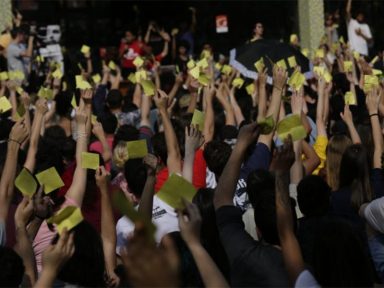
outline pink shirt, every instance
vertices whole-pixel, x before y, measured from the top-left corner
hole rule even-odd
[[[98,153],[102,154],[103,150],[103,149],[102,145],[100,141],[95,141],[90,145],[89,150],[90,151],[98,152]],[[108,145],[112,151],[114,137],[113,135],[111,136],[107,136],[106,138]],[[111,161],[107,161],[109,162],[105,163],[106,170],[109,171],[111,170]]]

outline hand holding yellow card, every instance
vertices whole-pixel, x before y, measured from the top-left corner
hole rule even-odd
[[[222,69],[222,73],[228,76],[229,75],[230,75],[232,71],[232,67],[228,65],[224,65]]]
[[[83,221],[83,217],[80,208],[75,206],[66,206],[66,207],[57,212],[55,215],[48,219],[47,218],[47,223],[50,224],[56,224],[56,229],[60,235],[65,227],[68,231],[72,229],[82,222]]]
[[[206,58],[204,58],[202,59],[196,63],[196,65],[202,68],[203,69],[204,69],[208,67],[208,62]]]
[[[244,79],[243,79],[239,77],[238,77],[234,79],[232,83],[233,86],[239,89],[243,86],[244,82]]]
[[[191,124],[196,125],[198,125],[200,131],[202,132],[204,129],[205,115],[202,111],[195,109],[194,112],[192,119]]]
[[[15,185],[21,193],[25,196],[27,196],[31,197],[36,191],[37,187],[37,183],[35,179],[31,173],[25,168],[23,168],[15,180]]]
[[[260,134],[264,135],[268,135],[269,134],[273,131],[275,124],[275,122],[272,115],[271,115],[262,120],[257,123],[260,128]]]
[[[292,56],[287,59],[288,61],[289,66],[290,68],[294,68],[298,65],[297,64],[295,56]]]
[[[86,54],[90,52],[90,47],[86,45],[83,45],[81,48],[81,53]]]
[[[354,71],[353,70],[353,65],[352,61],[344,61],[343,65],[344,69],[344,70],[346,73]]]
[[[280,60],[275,64],[279,67],[285,69],[287,69],[287,67],[284,59],[282,59]]]
[[[193,198],[196,194],[196,190],[194,186],[189,182],[182,177],[176,174],[171,174],[160,190],[157,195],[160,199],[172,207],[176,209],[182,209],[184,205],[183,206],[182,198],[184,198],[190,202],[192,202]]]
[[[290,37],[290,43],[293,44],[297,43],[298,42],[298,38],[297,34],[291,34]]]
[[[4,96],[3,96],[1,97],[0,98],[0,113],[3,113],[8,111],[12,109],[12,106],[9,100]]]
[[[263,57],[261,57],[254,65],[258,73],[261,73],[263,70],[265,66]]]
[[[111,61],[108,63],[108,67],[112,70],[116,70],[116,63],[115,65],[114,61]]]
[[[306,57],[310,56],[309,55],[309,49],[305,48],[304,47],[301,51],[302,54]]]
[[[1,72],[0,75],[0,81],[8,80],[8,73],[4,71],[5,72]]]
[[[132,159],[143,158],[148,154],[147,144],[145,139],[141,139],[143,140],[129,141],[127,142],[128,158],[128,159]]]
[[[52,73],[52,77],[56,79],[60,79],[64,76],[63,75],[61,71],[61,69],[57,69]]]
[[[140,84],[142,85],[144,93],[147,96],[151,96],[155,95],[156,86],[155,85],[151,80],[142,80]]]
[[[331,82],[333,78],[331,74],[330,74],[328,70],[326,70],[324,74],[324,78],[326,83],[330,83]]]
[[[255,90],[256,89],[254,84],[252,83],[246,86],[246,91],[248,95],[252,96],[254,94]]]
[[[198,78],[198,81],[201,85],[205,86],[209,86],[208,85],[210,82],[210,78],[205,74],[200,74]]]
[[[322,66],[316,66],[312,69],[314,69],[314,73],[315,73],[319,76],[323,76],[325,72],[325,68]]]
[[[44,190],[45,194],[47,194],[55,190],[64,186],[64,183],[54,166],[35,175],[40,185],[43,186],[44,184]]]
[[[200,74],[200,67],[196,66],[195,67],[190,70],[189,69],[189,73],[194,79],[198,79]]]
[[[215,64],[215,69],[217,70],[221,70],[222,68],[222,64],[218,63]]]
[[[136,77],[134,73],[130,73],[127,79],[134,84],[136,84]]]
[[[190,59],[187,63],[187,68],[190,69],[194,68],[195,66],[196,65],[194,60],[192,59]]]
[[[344,97],[345,105],[357,105],[357,103],[355,95],[350,91],[346,92],[346,93]]]
[[[99,84],[101,82],[101,78],[100,74],[96,74],[92,76],[92,79],[95,84]]]
[[[142,57],[139,56],[135,58],[133,62],[134,65],[138,68],[140,68],[144,63],[144,61]]]
[[[322,58],[320,59],[324,58],[325,54],[323,49],[317,49],[315,52],[315,58]]]
[[[77,104],[76,100],[75,95],[73,95],[71,101],[71,105],[75,110],[77,108]]]
[[[276,130],[278,137],[281,141],[283,141],[287,138],[289,134],[292,136],[292,141],[295,141],[303,139],[307,136],[307,133],[302,123],[300,115],[294,114],[288,116],[282,120],[277,124],[277,128]]]
[[[82,168],[95,170],[100,166],[99,161],[99,154],[86,152],[82,152],[82,157],[81,162]]]

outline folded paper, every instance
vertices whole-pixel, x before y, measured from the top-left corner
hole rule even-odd
[[[353,92],[349,91],[345,93],[344,100],[346,105],[357,105],[356,97],[355,96]]]
[[[288,116],[282,120],[277,124],[277,128],[276,130],[278,137],[281,141],[283,141],[290,135],[292,136],[292,140],[295,141],[303,139],[307,136],[307,132],[302,124],[301,118],[298,114],[293,114]]]
[[[195,79],[198,79],[200,74],[200,67],[196,66],[189,71],[190,75]]]
[[[280,60],[275,64],[279,67],[285,69],[287,69],[287,66],[284,59],[282,59]]]
[[[133,62],[134,65],[138,68],[140,68],[144,63],[144,61],[142,57],[139,56],[135,58]]]
[[[239,77],[238,77],[234,79],[232,83],[233,86],[239,89],[243,86],[244,82],[244,79],[243,79]]]
[[[43,186],[44,184],[44,190],[45,194],[47,194],[55,190],[64,186],[64,182],[62,180],[55,167],[52,167],[39,173],[35,175],[40,185]]]
[[[92,79],[95,84],[99,84],[101,82],[101,78],[100,74],[96,74],[92,76]]]
[[[47,223],[50,224],[55,224],[58,232],[60,235],[63,231],[65,227],[68,231],[72,229],[78,225],[84,220],[83,216],[79,207],[73,206],[66,206],[66,207],[57,212],[55,215],[48,219],[47,218]]]
[[[252,96],[254,94],[255,90],[256,89],[254,84],[252,83],[246,86],[246,91],[248,95]]]
[[[194,60],[192,59],[190,59],[187,63],[187,68],[190,69],[194,68],[195,66],[196,65]]]
[[[292,56],[287,59],[288,61],[289,66],[290,68],[294,68],[298,65],[297,64],[295,56]]]
[[[232,71],[232,67],[228,65],[224,65],[222,69],[222,73],[228,76],[229,75],[230,75]]]
[[[140,84],[142,85],[144,93],[147,96],[153,96],[155,94],[156,88],[155,84],[150,80],[142,80]]]
[[[352,61],[344,61],[343,65],[345,73],[346,72],[352,72],[353,70],[353,65]]]

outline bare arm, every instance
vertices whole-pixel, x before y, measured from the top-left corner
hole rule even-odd
[[[306,141],[302,141],[302,151],[306,158],[303,162],[302,165],[304,166],[306,175],[311,175],[314,170],[320,165],[320,159],[311,145],[309,145]]]
[[[351,137],[352,142],[355,144],[360,144],[361,142],[360,136],[359,135],[355,127],[353,120],[352,114],[349,108],[349,105],[345,105],[344,109],[344,113],[340,113],[340,116],[347,126]]]
[[[140,201],[139,205],[138,212],[149,220],[153,219],[152,218],[153,202],[154,191],[154,187],[156,180],[156,172],[158,165],[158,159],[153,155],[149,154],[144,157],[143,161],[147,166],[147,177],[146,181]]]
[[[351,17],[351,12],[352,0],[347,0],[346,13],[346,17],[347,23],[350,21]]]
[[[225,87],[230,96],[230,103],[232,104],[236,122],[238,126],[242,123],[245,119],[239,106],[235,96],[235,89],[237,88],[233,87],[230,91],[228,85],[225,85]]]
[[[226,90],[224,86],[226,84],[222,83],[221,83],[219,87],[216,91],[216,97],[219,101],[223,107],[225,111],[226,125],[230,125],[235,126],[236,124],[236,122],[234,112],[232,107],[228,99],[228,95]]]
[[[100,142],[102,146],[102,152],[101,154],[104,161],[106,163],[110,161],[112,157],[112,152],[110,147],[108,143],[102,126],[101,123],[97,122],[93,124],[93,126],[92,133],[95,135]]]
[[[214,113],[213,106],[212,102],[215,94],[215,90],[213,84],[210,84],[205,90],[204,101],[205,99],[205,111],[204,130],[203,132],[205,143],[207,143],[213,139],[214,133]]]
[[[259,121],[263,120],[266,116],[266,105],[267,101],[266,96],[266,87],[267,73],[267,69],[264,69],[262,73],[259,73],[258,82],[258,97],[259,95],[258,102],[258,112],[257,121]]]
[[[196,150],[202,145],[203,141],[202,135],[198,127],[197,127],[193,125],[188,126],[190,127],[186,127],[185,132],[185,154],[183,166],[183,170],[182,174],[185,179],[191,183],[192,183],[193,175],[193,168]]]

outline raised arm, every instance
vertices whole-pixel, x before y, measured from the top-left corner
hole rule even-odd
[[[182,174],[185,179],[191,183],[192,183],[193,175],[193,168],[196,150],[201,146],[204,140],[198,126],[193,125],[189,125],[191,126],[185,128],[185,154],[183,166]]]
[[[258,85],[258,97],[259,95],[258,102],[258,110],[257,121],[259,121],[263,120],[266,116],[267,101],[266,96],[266,90],[267,72],[267,68],[265,68],[260,74],[259,72],[258,81],[257,79]]]
[[[344,112],[342,112],[341,111],[340,116],[347,126],[351,137],[352,142],[355,144],[360,144],[361,142],[360,136],[359,135],[356,129],[353,121],[353,117],[351,112],[349,108],[349,105],[345,105],[344,110]]]
[[[307,175],[311,175],[314,170],[319,166],[321,162],[320,158],[316,153],[316,152],[312,146],[305,141],[302,141],[302,151],[305,156],[305,160],[303,160],[302,164],[305,170],[305,174]]]
[[[303,177],[302,154],[302,144],[303,140],[299,140],[294,142],[295,161],[292,166],[290,170],[290,183],[294,184],[298,184],[301,180]],[[300,91],[295,91],[292,93],[291,100],[292,113],[297,115],[301,117],[304,98],[303,97],[303,88],[301,88]]]
[[[352,0],[347,0],[346,11],[346,16],[347,24],[351,19],[351,12]]]
[[[227,84],[225,84],[225,89],[226,87],[227,92],[230,96],[230,103],[232,104],[236,122],[238,126],[242,123],[245,119],[239,106],[235,96],[235,91],[236,87],[232,87],[230,90]]]
[[[213,139],[214,133],[214,118],[213,99],[216,91],[213,84],[211,84],[204,90],[204,94],[205,93],[203,98],[205,102],[205,106],[204,104],[205,110],[204,129],[203,134],[205,142],[206,143],[207,143]]]
[[[107,141],[103,127],[100,122],[98,122],[96,121],[93,125],[92,132],[97,138],[100,142],[102,146],[102,154],[101,154],[104,161],[106,163],[110,161],[112,157],[112,152],[110,147]]]
[[[216,91],[216,97],[219,101],[223,107],[225,112],[226,123],[224,124],[235,126],[236,124],[235,115],[232,107],[230,101],[229,103],[228,96],[229,96],[226,89],[225,88],[224,83],[221,83]]]
[[[259,136],[259,130],[256,123],[252,123],[242,127],[239,133],[238,137],[237,142],[225,167],[220,178],[217,186],[215,191],[214,200],[214,205],[216,210],[223,206],[229,205],[233,205],[233,199],[237,183],[240,173],[240,169],[245,156],[245,153],[249,145],[255,142]]]
[[[154,191],[154,187],[156,180],[156,175],[159,162],[157,158],[151,154],[146,155],[143,160],[147,167],[147,177],[146,181],[140,201],[139,205],[138,212],[149,220],[153,219],[152,218],[153,202]]]
[[[169,171],[169,176],[173,173],[181,173],[181,156],[178,141],[167,111],[168,96],[162,90],[158,90],[154,97],[155,103],[159,111],[164,129],[165,136],[167,148],[167,153],[168,155],[167,160],[167,164]]]
[[[160,36],[163,38],[164,42],[164,44],[163,49],[161,53],[161,57],[164,58],[168,55],[169,51],[169,43],[171,40],[171,39],[168,33],[163,30],[159,32]]]

